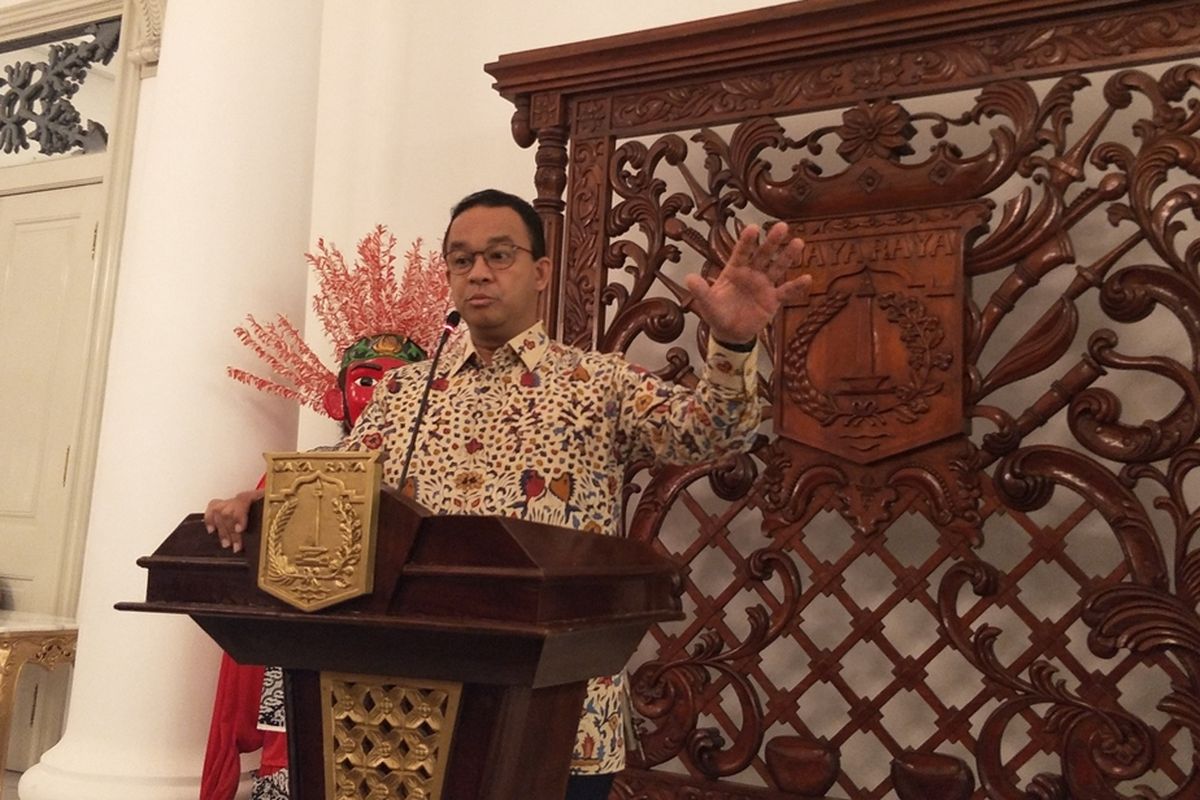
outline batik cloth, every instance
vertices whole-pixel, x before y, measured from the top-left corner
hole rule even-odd
[[[755,352],[735,352],[710,341],[702,376],[694,389],[667,382],[613,354],[580,350],[551,341],[540,322],[496,350],[490,364],[484,364],[466,335],[446,349],[433,381],[426,415],[420,428],[405,487],[398,486],[414,417],[428,375],[429,363],[407,365],[386,374],[342,450],[380,450],[384,483],[398,488],[435,513],[506,516],[602,534],[617,534],[625,465],[644,459],[660,463],[691,463],[749,449],[760,421]],[[625,767],[623,677],[590,680],[574,748],[571,772],[578,774],[611,773]]]

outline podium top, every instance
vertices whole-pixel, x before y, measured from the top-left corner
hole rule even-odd
[[[302,612],[258,588],[261,504],[253,506],[243,551],[234,555],[205,530],[201,514],[189,515],[152,554],[137,561],[149,571],[145,603],[118,603],[118,609],[189,614],[238,660],[300,668],[333,668],[385,673],[405,661],[414,674],[541,685],[618,672],[650,623],[681,617],[677,567],[646,543],[508,518],[434,515],[386,488],[381,491],[372,593],[317,610]]]

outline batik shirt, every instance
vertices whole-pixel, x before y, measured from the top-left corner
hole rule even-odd
[[[387,373],[376,387],[374,398],[343,445],[343,450],[380,450],[384,483],[398,488],[435,513],[506,516],[602,534],[617,533],[624,466],[644,457],[660,463],[690,463],[749,448],[759,422],[754,353],[735,352],[711,343],[702,377],[694,390],[664,381],[615,354],[583,351],[551,341],[540,322],[495,351],[490,365],[482,362],[467,335],[448,346],[433,381],[425,417],[420,428],[405,487],[398,487],[413,420],[428,373],[428,363],[407,365]],[[590,680],[575,744],[571,772],[581,774],[616,772],[624,767],[623,675]]]

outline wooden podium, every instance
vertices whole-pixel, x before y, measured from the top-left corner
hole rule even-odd
[[[587,678],[619,673],[652,622],[680,617],[676,566],[643,543],[503,518],[432,515],[384,488],[379,495],[370,592],[314,611],[302,611],[258,587],[263,502],[254,504],[243,553],[224,551],[196,513],[187,517],[152,554],[137,561],[149,571],[145,603],[119,603],[119,609],[188,614],[238,662],[284,666],[289,733],[291,796],[294,800],[383,800],[389,798],[464,800],[562,800]]]

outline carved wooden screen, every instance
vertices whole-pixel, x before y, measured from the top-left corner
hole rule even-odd
[[[694,382],[705,339],[682,287],[682,274],[719,269],[740,224],[783,218],[806,237],[812,292],[781,312],[763,346],[761,392],[770,409],[753,455],[704,468],[629,469],[627,535],[651,538],[686,565],[685,621],[653,630],[629,669],[641,746],[614,790],[620,798],[1009,798],[1200,797],[1195,738],[1200,732],[1200,557],[1196,553],[1200,314],[1200,65],[1200,3],[1145,0],[807,2],[503,58],[487,68],[517,107],[513,132],[521,146],[537,145],[537,204],[561,265],[545,313],[565,342],[619,351],[677,381]]]

